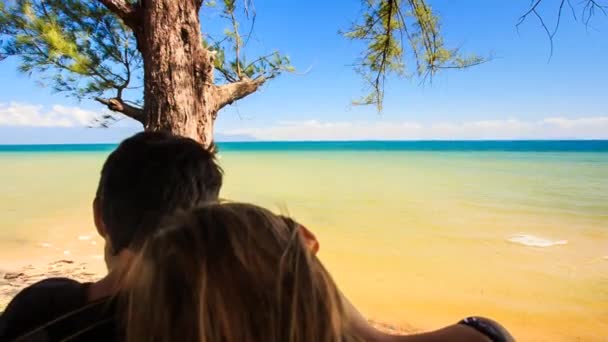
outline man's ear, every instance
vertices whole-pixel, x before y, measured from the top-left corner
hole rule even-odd
[[[106,237],[106,228],[102,216],[101,200],[97,197],[96,196],[93,202],[93,211],[94,223],[98,232],[101,237],[105,239]]]
[[[301,237],[304,241],[304,242],[311,252],[316,255],[319,250],[320,246],[320,245],[317,239],[313,233],[305,227],[301,225],[300,224],[299,231]]]

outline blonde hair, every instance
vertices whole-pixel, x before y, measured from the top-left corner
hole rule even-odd
[[[261,342],[315,342],[319,341],[346,342],[361,340],[350,333],[348,317],[336,285],[321,263],[305,245],[299,232],[299,225],[293,221],[273,214],[267,210],[253,205],[234,203],[217,203],[208,205],[185,214],[165,225],[145,243],[126,276],[123,294],[125,308],[127,341],[238,342],[242,341]]]

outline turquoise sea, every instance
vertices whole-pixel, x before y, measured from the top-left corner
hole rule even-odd
[[[267,142],[263,141],[245,142],[219,142],[220,151],[226,152],[261,151],[427,151],[448,152],[467,151],[472,152],[489,151],[502,152],[507,151],[518,152],[608,152],[608,140],[522,140],[510,141],[506,140],[494,141],[438,141],[325,141]],[[115,148],[117,144],[67,144],[65,145],[0,145],[0,152],[95,152],[110,151]]]
[[[452,323],[467,315],[480,314],[500,319],[521,341],[605,341],[608,334],[608,141],[415,141],[393,142],[372,141],[368,142],[252,142],[219,144],[219,160],[225,172],[224,198],[252,202],[289,214],[313,230],[321,242],[320,256],[344,292],[368,315],[374,319],[425,330]],[[103,160],[116,145],[0,145],[0,269],[67,257],[82,260],[103,270],[101,239],[96,236],[91,217],[91,204]]]

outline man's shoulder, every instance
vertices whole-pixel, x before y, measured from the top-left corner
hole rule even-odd
[[[87,298],[87,290],[88,284],[84,284],[68,278],[49,278],[29,286],[16,295],[6,308],[0,319],[0,339],[11,339],[16,337],[49,321],[59,317],[86,304]]]
[[[81,283],[75,280],[64,278],[50,278],[38,282],[25,288],[18,293],[8,305],[4,314],[8,314],[15,310],[19,311],[23,309],[30,310],[34,307],[40,307],[42,309],[54,309],[41,307],[44,304],[49,304],[53,303],[58,305],[55,309],[60,309],[64,306],[68,305],[85,303],[86,301],[88,283]]]
[[[23,289],[19,294],[24,293],[31,293],[35,291],[47,291],[56,289],[61,288],[79,288],[86,285],[73,279],[61,277],[55,278],[48,278],[35,283]]]

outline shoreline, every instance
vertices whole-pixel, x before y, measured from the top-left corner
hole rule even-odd
[[[0,313],[2,313],[13,297],[19,293],[24,288],[47,278],[60,277],[68,278],[76,280],[80,282],[93,282],[102,278],[103,274],[93,271],[88,263],[84,262],[80,262],[72,259],[60,259],[49,263],[37,265],[29,264],[12,270],[0,269]],[[416,330],[410,327],[407,328],[394,325],[374,319],[367,320],[376,328],[386,333],[404,335],[416,332]]]

